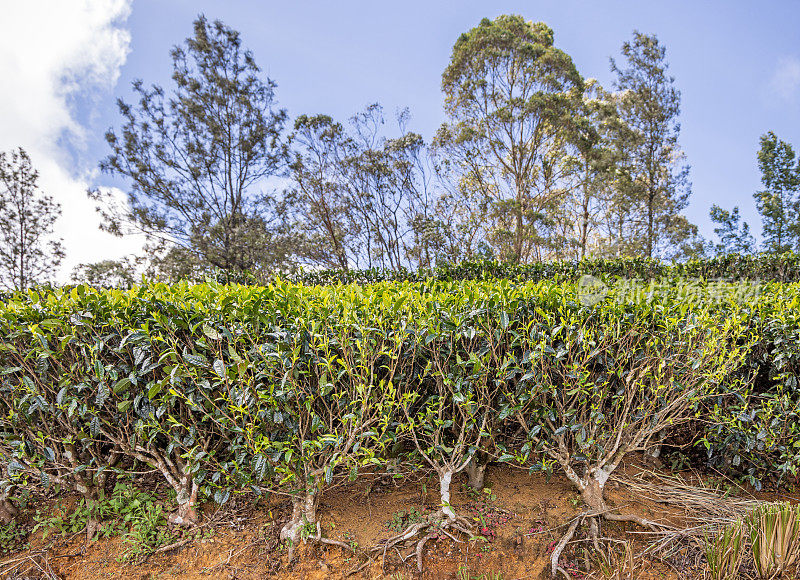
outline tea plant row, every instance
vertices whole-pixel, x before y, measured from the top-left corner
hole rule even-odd
[[[293,542],[318,530],[317,506],[329,485],[364,472],[395,472],[407,464],[429,468],[439,479],[441,509],[399,531],[387,544],[403,542],[432,528],[470,531],[470,525],[450,503],[450,486],[458,472],[468,471],[471,483],[480,488],[486,464],[496,462],[563,473],[576,487],[590,511],[584,521],[595,535],[598,518],[654,523],[614,513],[605,503],[604,488],[609,477],[629,452],[650,450],[681,437],[701,446],[708,461],[759,484],[766,476],[793,477],[799,464],[797,426],[800,285],[769,283],[747,303],[737,299],[737,285],[731,284],[712,300],[686,300],[677,287],[627,301],[614,299],[614,289],[595,305],[581,302],[576,284],[565,282],[431,281],[315,286],[279,281],[265,287],[215,284],[147,284],[124,291],[78,287],[13,294],[0,306],[0,445],[3,475],[0,514],[8,522],[16,516],[15,496],[32,488],[57,484],[96,502],[113,476],[149,466],[176,492],[178,508],[169,518],[178,525],[195,523],[197,502],[207,497],[223,505],[234,493],[281,493],[291,498],[293,509],[281,536]]]

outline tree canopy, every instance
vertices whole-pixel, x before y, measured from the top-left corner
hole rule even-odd
[[[62,212],[60,206],[52,197],[41,192],[38,186],[39,173],[33,166],[30,157],[24,149],[19,148],[10,152],[0,152],[0,284],[9,289],[25,289],[38,282],[48,281],[55,272],[64,256],[62,241],[53,237],[53,225]]]
[[[675,257],[692,250],[690,244],[698,230],[680,212],[687,207],[692,188],[688,180],[689,170],[678,142],[680,131],[680,92],[675,86],[675,79],[668,72],[666,49],[656,36],[634,31],[633,39],[624,43],[621,51],[624,60],[611,59],[611,69],[616,74],[615,87],[618,92],[619,111],[626,130],[621,133],[618,147],[623,156],[624,175],[619,188],[628,212],[626,236],[638,251],[648,257]]]
[[[172,50],[172,85],[166,88],[134,82],[138,103],[118,102],[123,124],[105,135],[111,151],[100,168],[127,183],[127,203],[114,203],[109,193],[89,192],[100,204],[105,229],[118,234],[145,233],[149,244],[148,272],[168,278],[198,278],[218,270],[263,275],[303,268],[404,270],[478,258],[493,258],[518,264],[550,260],[635,256],[678,260],[710,253],[752,252],[755,241],[737,209],[710,208],[718,243],[705,242],[684,214],[691,195],[688,165],[680,145],[681,92],[669,70],[666,46],[654,35],[636,31],[609,62],[614,84],[605,88],[594,78],[584,78],[549,26],[511,14],[483,20],[457,38],[442,77],[445,121],[429,142],[413,129],[412,113],[404,108],[389,116],[377,102],[342,120],[323,111],[296,115],[288,132],[289,113],[275,105],[276,82],[264,76],[236,30],[201,16],[194,22],[194,34]],[[763,137],[758,158],[765,189],[754,196],[764,222],[764,250],[777,252],[800,248],[799,204],[800,169],[792,148],[770,132]],[[79,270],[86,275],[113,270],[114,264],[97,263]]]
[[[520,263],[541,258],[541,230],[546,218],[545,211],[564,194],[556,185],[562,168],[559,161],[569,143],[571,126],[580,102],[583,81],[570,57],[554,45],[554,32],[546,24],[528,22],[519,16],[502,15],[494,20],[485,19],[476,27],[460,36],[453,49],[450,61],[442,76],[442,86],[445,96],[445,112],[449,120],[437,133],[437,145],[459,169],[459,185],[462,190],[473,190],[488,201],[493,222],[488,235],[490,242],[504,258]]]
[[[758,165],[762,175],[762,182],[765,189],[754,194],[757,208],[762,217],[764,249],[771,252],[780,253],[794,249],[800,249],[800,171],[800,158],[796,158],[793,147],[788,143],[779,139],[774,132],[770,131],[760,137],[760,149],[758,153]]]
[[[287,153],[282,137],[287,111],[275,107],[275,82],[263,76],[251,52],[243,47],[239,33],[218,21],[210,23],[202,15],[194,23],[194,35],[172,50],[173,86],[169,91],[157,85],[147,88],[140,79],[132,85],[140,100],[135,104],[117,103],[124,122],[121,130],[109,130],[105,137],[112,151],[100,166],[105,172],[123,177],[129,185],[126,205],[119,207],[104,206],[105,228],[114,233],[143,232],[157,248],[167,248],[215,267],[230,270],[248,270],[280,263],[284,258],[274,198],[269,192],[268,179],[284,172]]]

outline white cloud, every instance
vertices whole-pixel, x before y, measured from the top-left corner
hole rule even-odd
[[[0,151],[22,146],[27,150],[40,174],[40,187],[62,204],[63,214],[57,225],[57,233],[64,238],[67,254],[60,278],[66,280],[72,267],[78,263],[123,255],[138,248],[141,243],[131,240],[121,240],[99,231],[93,203],[86,198],[85,192],[93,177],[96,160],[84,160],[76,164],[87,137],[86,130],[73,105],[79,103],[81,112],[90,117],[98,96],[105,94],[116,85],[129,51],[131,33],[124,27],[131,10],[131,0],[20,0],[5,3],[0,21],[0,77],[3,81],[0,90]]]
[[[783,57],[779,61],[770,83],[770,87],[775,95],[786,101],[792,101],[797,97],[800,92],[800,58],[794,57]]]

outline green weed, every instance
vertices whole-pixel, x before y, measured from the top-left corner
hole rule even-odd
[[[490,572],[476,573],[472,572],[467,568],[460,566],[457,572],[457,580],[503,580],[503,575],[499,572]]]
[[[79,500],[71,514],[61,510],[55,510],[51,516],[45,516],[38,510],[34,517],[34,532],[41,530],[44,540],[51,534],[62,535],[78,533],[85,529],[92,517],[102,523],[98,531],[98,537],[107,538],[122,535],[126,548],[118,560],[129,561],[152,552],[159,547],[173,542],[177,536],[168,529],[165,507],[149,493],[137,489],[123,482],[117,482],[111,494],[96,501]],[[0,532],[0,543],[3,536]]]
[[[400,510],[392,514],[392,519],[385,524],[388,529],[398,533],[404,530],[409,526],[422,520],[422,515],[415,507],[408,510]]]
[[[0,525],[0,553],[5,554],[23,549],[26,545],[27,531],[19,524],[13,521],[8,524]]]
[[[737,522],[728,526],[713,537],[705,537],[705,551],[711,577],[714,580],[728,580],[737,577],[739,569],[744,558],[746,545],[744,530],[741,522]]]

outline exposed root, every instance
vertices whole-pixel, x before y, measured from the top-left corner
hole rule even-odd
[[[157,549],[153,552],[155,554],[162,553],[174,550],[183,546],[189,543],[194,540],[194,536],[189,536],[176,542],[161,547]]]
[[[368,559],[360,565],[354,568],[345,574],[346,578],[354,575],[360,572],[365,568],[372,563],[372,559]]]
[[[566,578],[570,578],[564,569],[559,566],[559,562],[560,556],[566,546],[572,538],[581,522],[587,514],[589,512],[585,512],[574,519],[570,525],[566,533],[561,539],[555,547],[551,556],[551,576],[555,579],[560,571]]]
[[[316,535],[302,540],[304,543],[309,542],[314,542],[326,545],[336,546],[349,551],[355,551],[353,546],[343,541],[322,537],[321,522],[316,521]],[[295,542],[291,537],[287,537],[286,540],[289,544],[288,551],[288,561],[292,562],[294,555],[294,550],[297,544]]]
[[[633,515],[626,515],[610,513],[604,513],[603,517],[609,521],[628,522],[632,522],[644,527],[648,528],[655,532],[659,532],[670,528],[670,526]]]
[[[380,542],[369,550],[370,553],[382,553],[385,568],[386,553],[393,548],[397,550],[398,546],[418,537],[424,532],[428,531],[416,544],[415,548],[409,556],[403,557],[398,550],[400,557],[404,560],[415,553],[419,572],[423,571],[423,553],[425,544],[432,539],[436,538],[440,533],[449,537],[455,541],[460,541],[450,532],[455,531],[470,535],[472,534],[471,525],[466,519],[455,514],[448,507],[448,510],[442,509],[437,512],[426,517],[423,521],[412,524],[398,534]]]
[[[192,527],[196,525],[199,519],[195,509],[193,503],[184,503],[179,505],[177,510],[168,516],[168,523],[181,527]]]
[[[322,537],[321,532],[321,526],[319,521],[316,521],[316,527],[317,535],[308,539],[323,544],[338,546],[347,550],[353,550],[353,547],[349,544],[345,542],[338,540],[326,538]]]
[[[288,544],[287,559],[288,557],[287,563],[290,564],[293,562],[295,545],[292,541],[293,540],[287,540]]]
[[[607,507],[602,510],[589,510],[577,516],[571,523],[566,533],[556,546],[551,556],[551,574],[553,578],[557,577],[559,572],[569,577],[565,570],[559,566],[560,555],[572,538],[581,522],[588,520],[589,538],[597,551],[602,553],[599,545],[600,537],[599,529],[600,517],[609,521],[628,522],[635,523],[654,532],[663,532],[671,528],[670,526],[636,516],[610,513]]]
[[[296,497],[292,498],[293,511],[291,517],[281,529],[279,537],[283,541],[291,541],[292,545],[296,545],[301,538],[303,529],[306,524],[317,525],[317,509],[320,496],[316,491],[307,491],[303,497]]]
[[[599,539],[600,533],[600,528],[599,521],[597,517],[591,517],[589,523],[589,535],[592,541],[595,550],[600,551]]]
[[[421,572],[423,568],[423,554],[424,546],[426,542],[434,537],[434,533],[428,533],[417,543],[416,550],[416,557],[418,570]]]
[[[34,577],[41,578],[45,580],[60,580],[60,577],[55,573],[50,564],[51,558],[47,549],[43,549],[30,552],[24,556],[6,560],[0,564],[0,575],[5,578]]]

